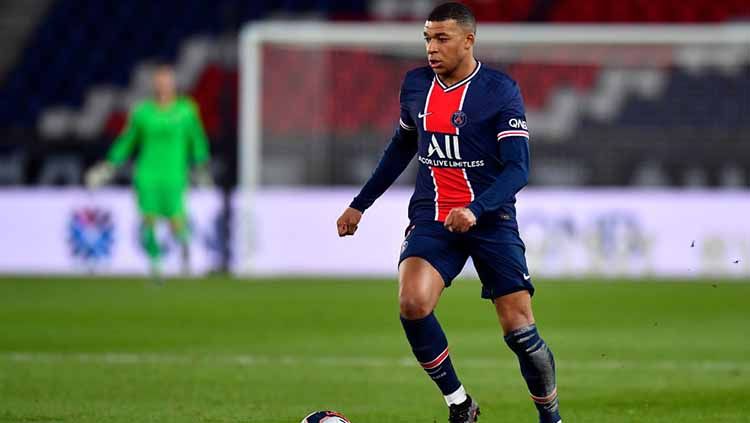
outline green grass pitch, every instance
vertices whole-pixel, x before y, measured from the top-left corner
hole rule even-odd
[[[162,288],[140,280],[81,278],[0,278],[0,422],[51,423],[239,422],[298,423],[305,414],[318,409],[339,409],[355,423],[447,422],[447,411],[438,390],[413,360],[398,320],[395,282],[379,280],[275,280],[241,281],[225,279],[171,280]],[[556,354],[561,408],[566,423],[641,423],[750,422],[750,284],[734,281],[639,281],[538,281],[534,305],[541,333]],[[535,423],[535,411],[527,395],[515,358],[503,343],[491,304],[479,298],[479,282],[461,279],[445,293],[437,312],[450,340],[452,356],[462,382],[482,406],[481,422]]]

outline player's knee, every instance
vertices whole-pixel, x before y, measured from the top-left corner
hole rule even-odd
[[[533,323],[533,317],[529,310],[521,309],[512,309],[503,313],[501,317],[504,321],[508,322],[513,327],[511,330],[515,329],[519,327],[527,326]]]
[[[512,308],[505,310],[500,314],[500,321],[505,334],[510,333],[510,332],[530,325],[534,323],[534,319],[533,316],[529,310]]]
[[[530,300],[524,292],[499,298],[495,300],[495,305],[499,319],[505,333],[530,325],[534,323],[534,318],[531,306]]]
[[[423,318],[429,315],[432,311],[432,307],[429,302],[417,297],[408,297],[401,296],[399,303],[401,316],[409,320],[414,320]]]

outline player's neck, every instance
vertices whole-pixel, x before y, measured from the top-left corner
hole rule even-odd
[[[170,106],[174,103],[176,96],[174,95],[165,95],[163,96],[158,96],[156,97],[156,101],[159,106],[163,108],[166,108]]]
[[[475,70],[478,63],[476,59],[471,55],[468,60],[464,60],[450,75],[440,76],[440,80],[448,87],[464,79],[470,75]]]

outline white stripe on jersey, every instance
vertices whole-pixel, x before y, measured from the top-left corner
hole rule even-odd
[[[436,76],[436,79],[445,92],[448,92],[454,90],[470,81],[475,76],[476,76],[481,68],[482,64],[481,62],[477,61],[477,65],[473,72],[469,76],[449,87],[444,84],[440,79],[440,78]]]
[[[435,205],[435,219],[436,221],[439,219],[439,215],[438,194],[438,187],[434,173],[433,169],[434,168],[430,167],[430,170],[434,186],[435,195],[434,199]]]
[[[415,128],[417,127],[408,125],[401,119],[399,121],[400,126],[404,129],[409,131],[413,131],[417,129]]]
[[[471,196],[471,201],[474,201],[475,197],[474,192],[468,177],[467,172],[465,168],[463,168],[463,173],[467,186],[469,189]]]
[[[509,130],[507,131],[503,131],[497,134],[497,140],[501,140],[501,139],[509,137],[518,136],[530,139],[528,131],[520,130]]]

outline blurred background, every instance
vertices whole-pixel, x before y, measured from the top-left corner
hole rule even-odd
[[[109,3],[89,0],[3,0],[0,4],[0,210],[2,231],[0,273],[143,273],[145,267],[127,169],[117,176],[118,187],[91,192],[81,188],[85,170],[103,157],[124,124],[131,105],[149,95],[154,63],[174,62],[179,88],[197,101],[210,144],[216,189],[196,191],[190,198],[195,272],[351,274],[390,274],[394,268],[414,172],[413,165],[367,216],[360,239],[340,241],[333,236],[333,222],[369,175],[396,126],[398,88],[404,71],[424,64],[421,30],[423,19],[438,2],[429,0],[141,1]],[[521,225],[533,267],[548,275],[606,274],[688,276],[703,274],[750,276],[750,229],[743,218],[750,212],[747,187],[750,182],[750,3],[742,0],[643,1],[547,0],[465,1],[479,17],[478,59],[511,75],[522,87],[530,127],[533,164],[530,186],[519,196]],[[318,44],[292,39],[263,40],[272,30],[326,32],[339,25],[361,34],[383,31],[381,24],[399,24],[399,34],[414,33],[400,45],[378,41],[348,45],[346,32]],[[243,59],[251,48],[258,53],[257,72],[250,73],[243,88]],[[608,28],[622,30],[629,42],[596,41]],[[576,41],[561,44],[554,34],[571,34]],[[249,44],[240,42],[242,32],[258,36]],[[257,105],[249,118],[240,112],[249,103]],[[169,257],[170,235],[165,231],[161,238]],[[241,130],[244,120],[254,121],[251,132]]]
[[[0,422],[296,423],[314,410],[337,409],[357,423],[445,421],[444,402],[413,358],[397,318],[396,263],[407,223],[407,206],[414,179],[414,164],[365,214],[355,237],[337,238],[334,224],[371,172],[398,124],[398,91],[404,71],[425,64],[422,28],[434,0],[0,0]],[[477,57],[485,64],[505,71],[519,82],[526,104],[532,162],[531,183],[518,194],[518,219],[535,291],[533,311],[558,363],[562,409],[567,421],[621,423],[747,423],[750,412],[750,340],[747,336],[750,265],[750,0],[466,0],[479,19]],[[173,63],[179,89],[197,102],[209,142],[214,186],[192,189],[188,199],[191,278],[182,278],[181,246],[164,221],[155,233],[168,279],[151,280],[129,164],[119,170],[113,184],[95,190],[84,187],[85,173],[103,159],[136,103],[150,96],[154,68],[164,62]],[[505,347],[492,305],[479,299],[480,285],[470,264],[443,297],[437,309],[462,379],[482,405],[482,421],[527,422],[534,413],[514,355]]]

